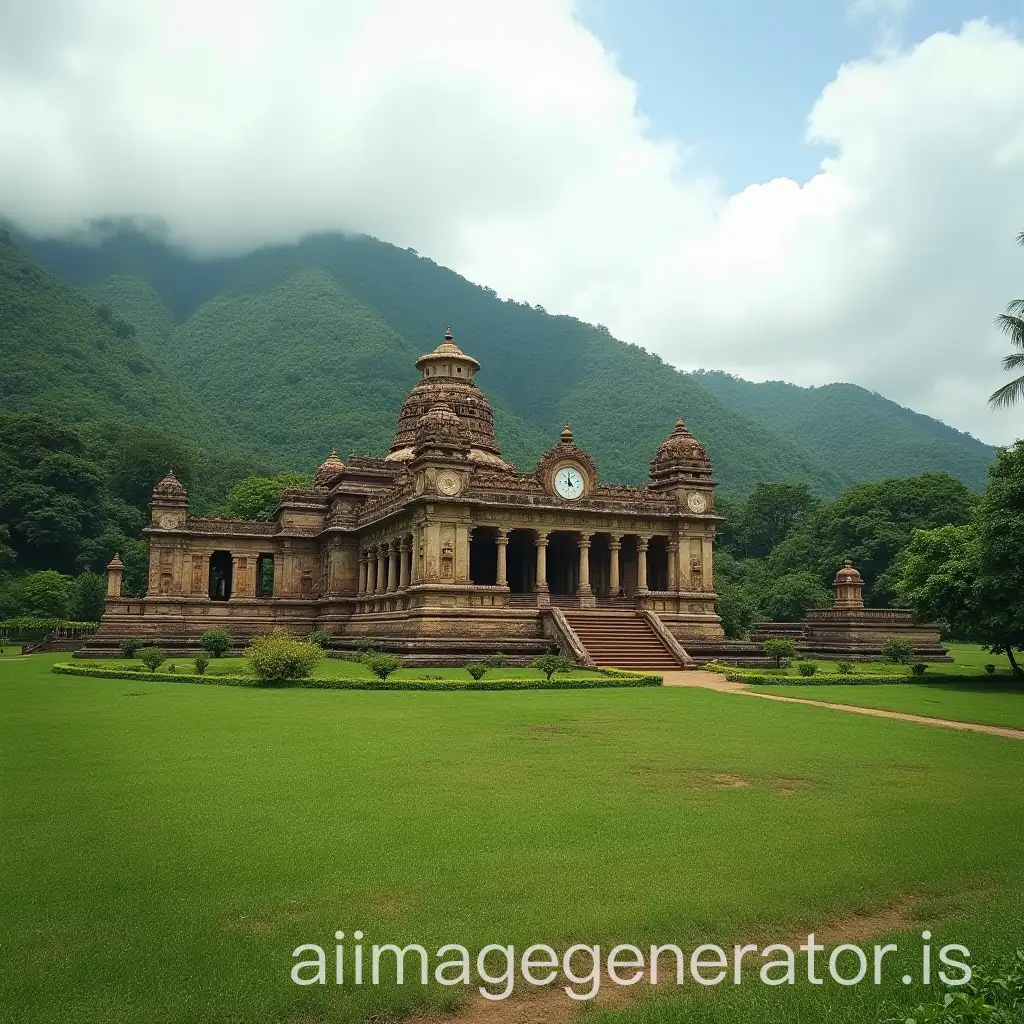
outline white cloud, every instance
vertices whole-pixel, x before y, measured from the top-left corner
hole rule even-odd
[[[805,184],[779,178],[727,196],[713,177],[688,164],[680,146],[653,139],[636,107],[636,89],[564,1],[398,0],[340,4],[324,0],[180,0],[174,5],[143,5],[124,0],[39,0],[0,8],[0,208],[33,231],[60,233],[98,215],[135,215],[164,220],[178,239],[202,252],[237,250],[329,228],[364,231],[419,250],[507,294],[601,323],[683,367],[703,366],[806,383],[852,380],[996,442],[1024,434],[1024,409],[992,414],[984,399],[1003,378],[997,363],[1006,346],[990,323],[1008,299],[1024,293],[1024,252],[1013,243],[1024,216],[1024,41],[983,21],[840,69],[810,112],[808,136],[832,149],[819,174]]]

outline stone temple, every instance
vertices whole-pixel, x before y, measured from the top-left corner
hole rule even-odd
[[[403,401],[393,444],[384,458],[352,456],[344,463],[334,451],[317,469],[313,488],[287,490],[270,522],[192,516],[184,486],[171,473],[154,487],[148,535],[150,554],[148,592],[143,599],[121,597],[121,567],[116,558],[109,570],[108,600],[99,631],[84,653],[108,650],[124,637],[143,637],[175,649],[188,648],[207,629],[225,627],[239,643],[279,625],[298,634],[326,629],[343,649],[366,637],[418,664],[453,664],[501,650],[515,662],[557,645],[581,663],[657,669],[681,668],[725,650],[713,585],[713,545],[718,521],[709,455],[680,419],[653,456],[648,484],[635,488],[601,481],[595,462],[567,426],[531,472],[519,472],[502,458],[488,398],[475,381],[481,365],[456,345],[449,330],[440,346],[415,361],[421,377]]]

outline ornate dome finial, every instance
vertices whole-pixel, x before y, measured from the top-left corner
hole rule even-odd
[[[446,328],[444,336],[444,340],[449,342],[453,340],[453,336],[452,329],[449,324]]]
[[[172,498],[187,498],[187,493],[186,489],[176,477],[173,470],[169,470],[166,476],[156,484],[153,490],[153,497]]]
[[[561,433],[560,438],[561,443],[571,445],[574,443],[574,436],[570,425],[566,423]]]
[[[344,463],[340,459],[336,449],[332,449],[328,457],[318,468],[314,477],[314,487],[325,487],[334,476],[345,468]]]

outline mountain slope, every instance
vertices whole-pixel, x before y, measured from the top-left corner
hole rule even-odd
[[[967,434],[904,407],[856,385],[839,383],[816,387],[802,387],[778,381],[754,383],[715,371],[695,374],[701,385],[735,408],[784,436],[814,437],[816,451],[864,482],[919,473],[923,467],[935,471],[944,470],[978,491],[984,488],[987,478],[986,467],[993,457],[993,449]]]
[[[24,239],[24,243],[41,260],[140,326],[140,338],[188,380],[207,406],[222,415],[264,455],[286,468],[307,470],[327,447],[383,452],[391,438],[402,394],[416,380],[411,360],[436,344],[449,322],[460,345],[483,363],[479,382],[491,398],[505,455],[527,469],[567,420],[594,455],[603,479],[640,483],[647,478],[647,462],[680,415],[710,450],[724,494],[745,495],[761,480],[807,481],[823,496],[834,495],[855,481],[874,478],[857,452],[844,452],[784,418],[770,423],[766,414],[748,412],[734,396],[714,393],[699,376],[679,372],[637,346],[622,343],[602,329],[498,296],[419,255],[367,237],[326,234],[232,258],[196,260],[135,232],[120,230],[94,245]],[[991,450],[960,450],[945,436],[931,446],[919,447],[922,462],[906,468],[911,473],[946,468],[960,458],[960,475],[977,487]],[[857,437],[863,415],[859,411],[838,423],[848,436]],[[905,422],[900,428],[913,433],[919,428]]]

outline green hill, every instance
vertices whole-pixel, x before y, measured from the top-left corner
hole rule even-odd
[[[877,477],[854,451],[847,456],[799,427],[773,423],[705,384],[703,377],[681,373],[639,347],[618,341],[603,329],[507,300],[414,253],[363,236],[317,235],[295,245],[267,248],[238,257],[199,261],[131,230],[118,230],[96,244],[21,240],[33,255],[137,327],[139,341],[149,357],[160,362],[225,429],[278,468],[309,471],[329,448],[382,453],[390,442],[402,396],[415,380],[414,356],[436,345],[448,323],[461,346],[483,363],[479,381],[491,398],[504,453],[522,468],[529,468],[567,420],[595,457],[603,479],[640,483],[647,478],[647,462],[680,415],[710,450],[724,493],[744,496],[760,481],[807,481],[822,496],[833,496],[852,483]],[[982,445],[966,449],[910,420],[899,423],[909,452],[923,435],[930,441],[908,473],[948,469],[978,487],[991,451]],[[855,438],[865,416],[859,411],[838,424]]]
[[[784,436],[802,436],[814,439],[815,451],[853,475],[859,481],[881,480],[894,476],[913,476],[925,467],[930,471],[944,470],[976,490],[983,490],[987,479],[986,467],[992,458],[992,448],[965,433],[899,405],[878,394],[851,384],[838,383],[817,387],[802,387],[778,381],[754,383],[716,371],[696,374],[701,385],[738,410]]]

